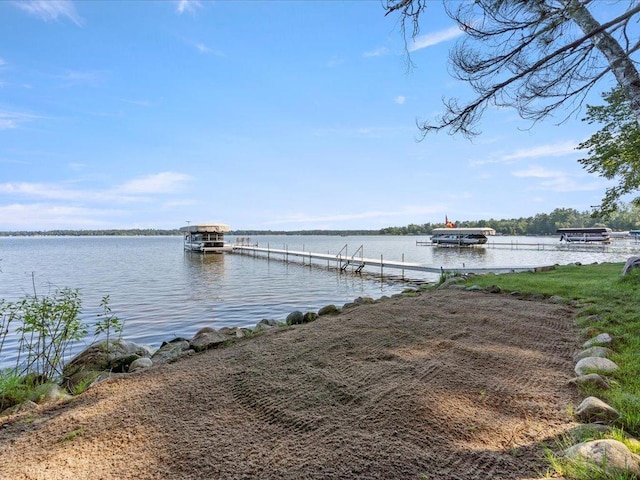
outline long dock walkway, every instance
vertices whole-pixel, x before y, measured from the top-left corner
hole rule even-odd
[[[461,274],[470,273],[479,274],[494,273],[499,274],[504,273],[533,272],[553,269],[553,266],[529,266],[497,267],[453,268],[445,268],[410,262],[385,260],[381,254],[380,259],[366,258],[358,256],[350,256],[339,254],[326,254],[302,251],[296,251],[285,249],[277,249],[247,245],[233,245],[233,252],[247,254],[261,254],[268,258],[272,255],[282,256],[282,260],[288,261],[289,257],[299,258],[303,260],[316,260],[327,261],[328,263],[335,262],[335,266],[343,270],[350,266],[359,274],[365,267],[379,268],[382,275],[384,268],[425,272],[439,274],[444,272]]]

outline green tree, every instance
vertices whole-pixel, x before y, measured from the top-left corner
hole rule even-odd
[[[589,157],[578,160],[588,172],[597,174],[605,178],[617,181],[617,184],[606,189],[604,198],[596,213],[600,215],[609,214],[620,207],[621,197],[637,190],[640,186],[640,129],[632,108],[631,103],[625,95],[622,89],[618,87],[604,94],[605,105],[593,106],[588,105],[585,120],[590,124],[601,124],[602,128],[585,142],[579,144],[578,149],[588,150]],[[640,205],[640,197],[636,197],[632,202],[636,205]]]

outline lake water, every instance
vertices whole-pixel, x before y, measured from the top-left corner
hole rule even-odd
[[[0,237],[0,299],[12,301],[34,293],[45,295],[66,287],[79,289],[83,304],[82,319],[91,325],[97,318],[101,298],[109,294],[112,311],[124,322],[124,338],[156,348],[162,343],[178,336],[190,338],[201,327],[251,327],[264,317],[283,321],[292,310],[315,311],[328,304],[341,305],[359,296],[379,297],[398,293],[408,286],[398,279],[402,272],[385,269],[383,279],[378,278],[379,269],[365,270],[366,275],[343,273],[321,261],[305,265],[299,260],[286,263],[272,256],[270,260],[241,254],[205,255],[190,253],[183,250],[181,237]],[[445,268],[517,266],[604,262],[623,262],[640,251],[640,245],[631,241],[615,241],[611,247],[596,246],[559,248],[558,237],[494,237],[486,247],[466,249],[418,246],[415,241],[428,241],[429,237],[348,236],[256,236],[250,242],[263,247],[336,254],[346,246],[346,253],[351,257],[361,245],[363,257],[420,263]],[[1,353],[0,366],[11,364],[15,357],[16,339],[10,335]],[[406,280],[437,281],[438,275],[406,270],[404,274]],[[74,348],[76,352],[88,345],[90,339]]]

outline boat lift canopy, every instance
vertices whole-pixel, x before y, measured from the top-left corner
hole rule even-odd
[[[230,232],[231,228],[229,225],[220,223],[205,223],[201,224],[195,224],[189,225],[185,227],[181,227],[179,231],[186,233],[223,233]]]
[[[483,235],[488,236],[497,234],[494,229],[486,227],[475,227],[473,228],[436,228],[432,230],[432,235],[444,235],[448,234],[457,235]]]

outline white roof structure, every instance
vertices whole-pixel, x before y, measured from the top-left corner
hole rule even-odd
[[[436,228],[432,230],[432,235],[453,234],[459,234],[463,235],[468,234],[481,234],[487,236],[496,234],[496,231],[494,229],[485,227],[479,227],[475,228]]]
[[[185,227],[181,227],[180,230],[181,232],[190,233],[223,233],[230,232],[231,228],[229,225],[221,223],[203,223],[199,224],[192,224]]]

